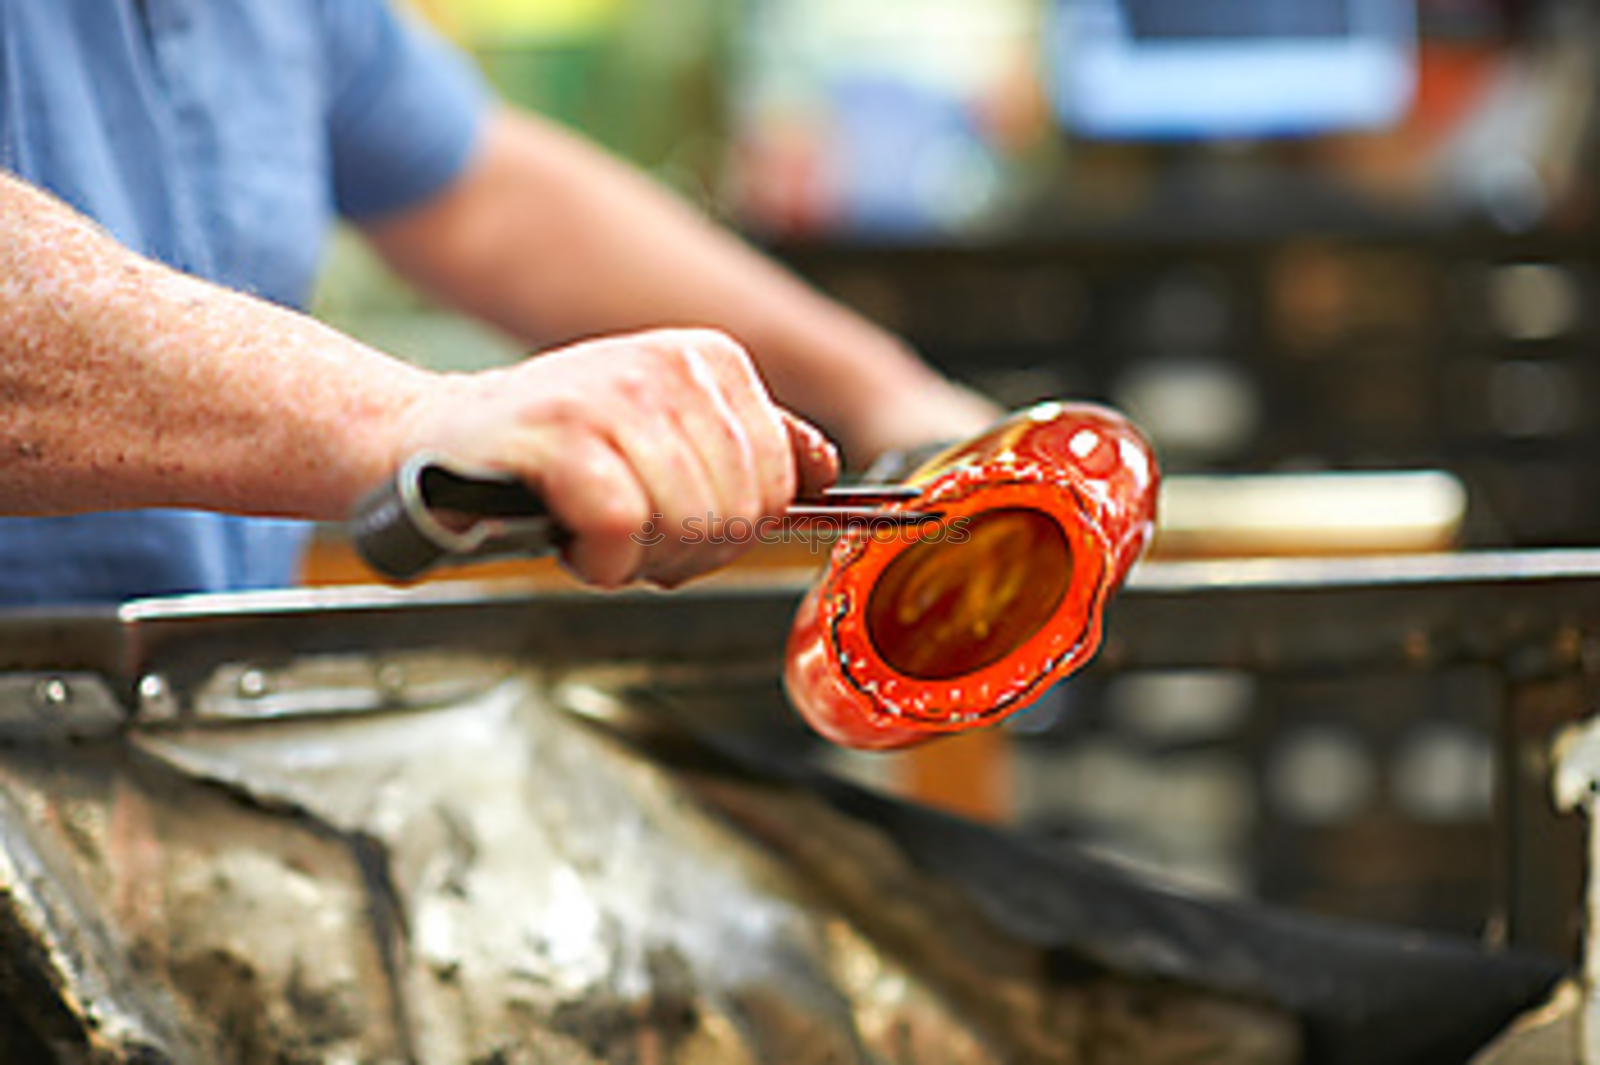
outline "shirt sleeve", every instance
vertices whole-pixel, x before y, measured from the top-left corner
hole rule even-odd
[[[462,172],[476,146],[488,107],[489,92],[469,60],[413,19],[396,14],[385,0],[322,0],[321,13],[326,29],[329,96],[328,118],[335,203],[341,214],[355,221],[372,220],[426,202]]]

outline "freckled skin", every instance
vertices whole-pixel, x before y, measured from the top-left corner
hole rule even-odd
[[[511,368],[473,375],[440,375],[405,365],[293,312],[185,276],[133,255],[60,203],[0,173],[0,514],[55,514],[149,505],[339,520],[413,450],[423,448],[525,477],[575,535],[566,560],[583,578],[607,587],[639,578],[671,586],[730,560],[728,545],[688,542],[681,520],[711,511],[727,520],[775,515],[800,486],[826,485],[838,471],[835,451],[778,406],[771,394],[818,419],[862,462],[880,450],[969,435],[1000,414],[990,403],[935,374],[894,337],[815,292],[633,171],[547,122],[506,112],[490,117],[475,156],[454,182],[428,202],[368,225],[366,234],[388,262],[424,291],[535,345],[648,329],[573,345]],[[656,513],[669,536],[645,548],[631,538]],[[660,329],[687,322],[706,329]]]
[[[337,520],[413,451],[428,449],[485,467],[518,472],[539,490],[575,536],[567,560],[582,577],[607,587],[639,578],[670,586],[729,560],[728,546],[685,545],[677,536],[648,549],[630,538],[655,511],[680,519],[709,510],[753,519],[780,511],[802,481],[827,483],[838,470],[830,448],[818,464],[817,433],[774,404],[744,351],[726,335],[704,330],[657,331],[580,344],[513,367],[474,375],[435,375],[394,360],[296,313],[199,281],[134,256],[66,207],[17,181],[0,176],[0,450],[16,460],[0,464],[0,513],[40,515],[149,506],[177,506]]]
[[[408,415],[429,390],[428,375],[373,351],[305,317],[185,276],[133,255],[65,206],[15,180],[0,175],[0,452],[17,460],[0,465],[0,500],[8,513],[51,514],[142,506],[190,506],[315,518],[342,518],[355,498],[393,469]]]

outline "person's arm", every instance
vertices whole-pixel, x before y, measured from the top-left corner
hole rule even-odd
[[[638,577],[671,584],[727,560],[727,549],[669,539],[648,549],[631,538],[652,515],[668,530],[705,511],[750,520],[779,511],[803,480],[828,477],[828,458],[791,442],[792,426],[767,395],[743,351],[728,338],[708,332],[657,332],[584,345],[499,372],[443,376],[407,366],[299,315],[186,276],[134,255],[61,203],[0,172],[0,514],[53,514],[137,507],[188,507],[338,520],[413,451],[427,449],[525,477],[576,537],[567,559],[582,576],[607,586]]]
[[[778,399],[815,419],[834,434],[852,458],[864,462],[882,450],[968,436],[1000,415],[991,403],[941,377],[892,335],[818,293],[627,166],[547,121],[506,110],[489,120],[473,163],[449,188],[420,207],[366,227],[377,248],[403,275],[451,305],[486,319],[532,343],[556,342],[618,329],[694,324],[724,329],[748,346]]]

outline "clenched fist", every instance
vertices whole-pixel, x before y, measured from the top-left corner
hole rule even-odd
[[[415,410],[405,446],[408,452],[425,450],[485,468],[515,473],[540,495],[572,538],[564,560],[582,579],[606,588],[639,580],[670,587],[729,561],[739,548],[704,536],[705,519],[755,521],[780,514],[799,491],[812,492],[832,482],[839,466],[835,450],[820,432],[775,404],[743,348],[725,334],[704,330],[661,330],[577,344],[502,370],[446,377]]]

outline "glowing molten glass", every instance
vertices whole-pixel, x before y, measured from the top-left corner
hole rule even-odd
[[[1000,720],[1037,699],[1050,685],[1085,663],[1099,647],[1102,610],[1153,533],[1158,472],[1149,445],[1127,419],[1102,407],[1049,403],[1018,413],[979,438],[945,452],[907,480],[922,491],[904,507],[942,512],[938,525],[850,533],[836,546],[825,574],[800,607],[790,637],[785,681],[791,700],[813,727],[837,743],[860,748],[892,748]]]

